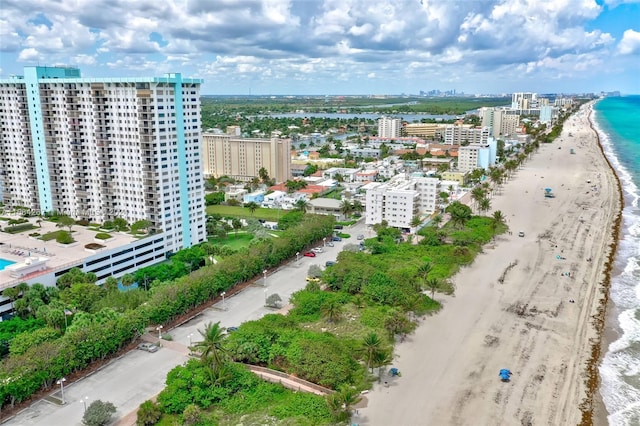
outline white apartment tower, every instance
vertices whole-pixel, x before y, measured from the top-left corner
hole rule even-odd
[[[481,107],[479,113],[481,120],[481,126],[490,128],[490,136],[497,138],[508,135],[514,136],[519,128],[520,118],[518,111],[504,108]]]
[[[433,213],[436,209],[439,185],[439,179],[422,177],[407,179],[400,175],[390,181],[368,189],[366,193],[366,206],[365,221],[367,225],[372,225],[387,221],[389,226],[406,229],[411,228],[411,223],[414,217],[423,214]]]
[[[381,117],[378,121],[378,136],[386,138],[396,138],[401,136],[402,123],[400,119],[391,118],[387,117]]]
[[[470,125],[466,124],[464,125],[447,125],[444,130],[444,143],[450,145],[456,145],[474,143],[486,143],[488,138],[490,137],[490,127],[473,127]]]
[[[201,161],[201,128],[199,90],[202,80],[182,78],[181,74],[169,74],[163,77],[109,78],[82,78],[79,69],[63,67],[25,67],[23,76],[0,80],[0,175],[1,201],[8,206],[24,206],[40,212],[59,212],[76,218],[99,222],[121,217],[132,223],[143,218],[152,222],[151,230],[162,233],[167,251],[188,247],[206,240]]]

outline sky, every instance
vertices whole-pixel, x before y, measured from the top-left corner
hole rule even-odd
[[[70,65],[80,67],[83,77],[108,77],[159,76],[170,72],[205,79],[200,93],[214,95],[375,95],[412,94],[435,89],[477,94],[497,94],[527,91],[542,93],[581,93],[619,90],[624,93],[640,93],[640,0],[205,0],[0,0],[0,78],[23,74],[24,65]]]

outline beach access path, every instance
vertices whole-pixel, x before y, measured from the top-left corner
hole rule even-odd
[[[462,269],[453,279],[456,289],[454,296],[435,295],[444,304],[443,311],[423,320],[415,333],[397,346],[394,365],[403,375],[384,386],[377,385],[368,395],[368,406],[360,409],[357,423],[361,425],[566,425],[579,423],[581,414],[579,406],[586,394],[585,367],[590,354],[590,339],[598,335],[591,321],[602,294],[603,268],[608,254],[613,224],[620,207],[615,176],[607,165],[588,122],[589,103],[566,121],[562,135],[551,144],[544,144],[503,187],[492,199],[492,211],[502,210],[511,232],[498,237],[494,246],[486,247],[471,265]],[[514,372],[509,383],[502,383],[497,374],[504,367]],[[544,198],[544,188],[551,188],[556,198]]]

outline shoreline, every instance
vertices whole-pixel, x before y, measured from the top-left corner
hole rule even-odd
[[[369,396],[369,403],[357,420],[359,424],[381,425],[442,424],[463,425],[473,418],[476,424],[594,424],[594,416],[600,418],[598,366],[602,355],[603,335],[611,273],[620,230],[622,203],[619,179],[604,153],[599,137],[590,120],[593,106],[592,102],[584,105],[566,121],[561,136],[551,144],[543,144],[492,200],[493,210],[501,210],[507,219],[510,231],[525,231],[526,237],[502,235],[494,246],[486,247],[473,263],[453,276],[456,286],[456,297],[437,296],[447,306],[439,313],[422,323],[408,341],[397,346],[394,367],[399,367],[404,376],[386,388],[375,386]],[[495,377],[499,368],[510,368],[514,373],[510,383],[504,384]],[[554,188],[557,198],[547,199],[542,196],[544,187]],[[506,275],[504,282],[497,279]]]
[[[598,368],[610,343],[615,340],[613,335],[618,336],[620,331],[615,328],[607,329],[607,324],[613,319],[609,316],[615,312],[615,307],[610,298],[611,279],[617,253],[618,244],[621,234],[624,204],[624,195],[619,177],[606,154],[600,140],[600,136],[594,125],[592,117],[595,101],[589,107],[588,119],[590,127],[596,138],[598,146],[604,159],[615,179],[618,196],[618,210],[611,235],[612,242],[609,246],[610,251],[605,265],[603,285],[604,289],[596,314],[593,318],[597,334],[596,340],[592,342],[591,357],[588,361],[586,371],[588,376],[587,381],[587,396],[581,405],[583,415],[580,425],[606,424],[608,413],[599,390],[601,381]]]

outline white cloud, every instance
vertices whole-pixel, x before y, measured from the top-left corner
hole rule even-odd
[[[21,51],[18,57],[18,61],[25,62],[29,63],[40,59],[41,57],[40,53],[34,48],[26,48]]]
[[[640,32],[635,31],[630,28],[623,33],[623,37],[618,45],[618,49],[619,53],[624,55],[635,54],[640,54]]]

